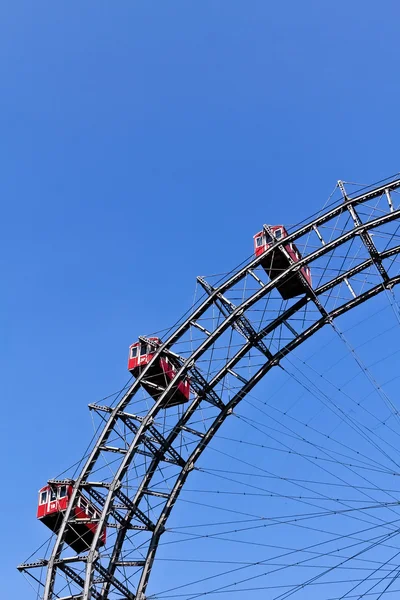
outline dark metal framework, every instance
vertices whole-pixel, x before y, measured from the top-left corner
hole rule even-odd
[[[212,438],[237,405],[272,368],[279,365],[285,356],[327,324],[335,326],[334,319],[380,293],[391,290],[400,280],[396,258],[400,251],[396,233],[400,225],[400,210],[394,208],[393,196],[400,187],[400,178],[395,178],[377,187],[366,189],[354,197],[348,197],[343,187],[341,201],[290,234],[284,241],[277,242],[268,252],[286,252],[282,245],[295,242],[304,257],[271,282],[259,265],[263,257],[253,259],[217,284],[212,285],[202,278],[197,278],[206,295],[176,327],[156,353],[153,362],[161,352],[167,353],[178,370],[177,378],[169,383],[156,403],[148,402],[142,386],[152,362],[113,406],[89,405],[90,409],[105,420],[104,427],[93,445],[79,474],[72,480],[74,492],[49,558],[18,566],[21,571],[43,574],[43,600],[114,599],[144,600],[158,545],[172,509],[187,478]],[[96,536],[88,553],[74,556],[63,542],[67,530],[73,521],[72,505],[83,490],[101,510]],[[283,303],[275,288],[284,277],[301,276],[300,267],[309,265],[313,274],[313,288],[304,279],[304,295]],[[162,408],[164,398],[184,377],[189,377],[192,391],[191,401],[183,406]],[[105,526],[111,534],[105,549],[99,545],[101,532]],[[165,489],[164,467],[168,468],[169,491]],[[207,418],[199,417],[200,411],[207,413]]]

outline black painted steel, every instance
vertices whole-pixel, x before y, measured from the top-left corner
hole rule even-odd
[[[400,179],[396,178],[386,184],[345,200],[325,213],[311,220],[266,251],[272,252],[295,240],[304,244],[303,258],[272,281],[260,282],[259,289],[245,297],[238,305],[226,296],[245,278],[252,276],[264,257],[254,258],[217,286],[200,281],[207,294],[203,302],[179,324],[157,351],[149,364],[114,407],[90,405],[91,409],[106,417],[106,422],[81,471],[74,481],[74,492],[49,559],[40,564],[46,568],[43,595],[43,600],[52,600],[58,597],[56,590],[57,577],[62,576],[82,590],[69,595],[72,598],[108,600],[114,589],[131,599],[143,600],[145,595],[158,545],[173,507],[186,480],[204,450],[235,407],[273,367],[279,365],[283,358],[327,324],[331,324],[339,316],[400,282],[400,275],[388,272],[383,262],[400,254],[400,244],[378,250],[372,239],[377,232],[393,240],[384,228],[395,221],[400,222],[400,210],[394,210],[389,202],[379,213],[367,205],[373,199],[384,201],[386,196],[400,187]],[[333,277],[328,277],[313,289],[304,284],[304,295],[282,306],[270,320],[257,330],[251,322],[251,309],[259,302],[274,294],[281,280],[299,276],[300,268],[305,265],[328,265],[336,250],[355,241],[359,240],[366,253],[353,265],[343,263],[343,269]],[[151,367],[163,351],[178,356],[173,348],[193,329],[203,331],[204,338],[193,346],[187,356],[176,360],[177,376],[144,415],[135,415],[126,409],[141,388],[141,382],[151,371]],[[65,557],[65,540],[73,519],[72,506],[82,488],[90,494],[101,511],[98,528],[90,550],[83,556]],[[240,349],[213,373],[207,376],[198,367],[199,361],[230,328],[242,339]],[[190,377],[193,399],[176,413],[176,419],[164,433],[157,424],[157,418],[164,410],[164,399],[184,377]],[[121,556],[128,533],[133,531],[147,535],[145,559],[125,561]],[[176,468],[175,481],[169,494],[157,490],[157,483],[152,484],[159,465],[165,462]],[[253,348],[262,355],[263,363],[247,380],[233,370]],[[114,452],[120,459],[111,481],[96,480],[96,466],[101,457]],[[139,455],[148,459],[141,479],[132,490],[125,489],[124,482],[133,460]],[[204,432],[197,431],[191,424],[194,414],[205,404],[212,407],[214,416]],[[117,530],[109,558],[105,562],[99,550],[101,533],[106,525]],[[363,291],[355,292],[349,284],[353,277],[376,268],[375,284]],[[312,324],[296,333],[289,319],[307,307],[314,307]],[[268,342],[268,336],[285,324],[293,337],[275,352]],[[328,292],[346,283],[354,294],[336,307],[330,306]],[[173,444],[183,432],[194,436],[197,442],[193,450],[183,457]],[[240,386],[227,402],[218,387],[228,374],[235,376]],[[153,521],[141,506],[144,497],[154,496],[160,501],[157,520]],[[213,306],[221,317],[211,332],[197,323]],[[135,584],[118,580],[118,570],[122,564],[136,569]],[[356,207],[367,207],[370,212],[368,218],[337,222],[354,212]],[[118,437],[121,424],[129,434],[124,444],[114,447],[108,440]],[[329,225],[330,239],[321,244],[320,230]],[[39,567],[38,562],[19,566],[26,571]],[[320,247],[311,247],[308,241],[314,234]],[[86,570],[75,570],[74,566],[83,564]]]

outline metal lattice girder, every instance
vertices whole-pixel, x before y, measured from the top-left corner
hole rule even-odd
[[[64,562],[60,562],[57,566],[63,573],[69,577],[69,579],[83,588],[84,586],[84,581],[82,577],[78,574]],[[97,600],[101,600],[101,594],[94,590],[92,592],[92,597]]]
[[[57,597],[56,585],[59,571],[83,591],[72,596],[88,600],[95,598],[106,600],[112,588],[128,598],[139,600],[145,594],[160,537],[165,530],[166,522],[188,476],[210,441],[241,399],[284,357],[329,322],[376,295],[400,282],[400,276],[391,274],[382,262],[400,253],[400,245],[378,251],[369,233],[400,218],[400,211],[393,208],[390,192],[400,187],[400,178],[351,198],[346,197],[343,202],[307,223],[284,239],[276,242],[266,252],[284,251],[284,245],[320,231],[327,224],[345,214],[355,214],[351,228],[343,228],[314,251],[303,253],[303,258],[271,281],[264,282],[256,272],[265,256],[255,257],[215,288],[202,279],[201,284],[207,293],[204,301],[183,320],[161,346],[157,347],[152,360],[113,408],[94,405],[89,407],[108,418],[81,472],[73,483],[74,490],[50,558],[46,562],[47,571],[43,599],[50,600]],[[305,286],[305,295],[281,307],[273,318],[256,329],[251,320],[251,308],[273,293],[283,279],[299,273],[300,269],[332,255],[336,249],[356,239],[360,239],[368,253],[355,264],[342,269],[336,276],[311,289]],[[85,572],[79,575],[63,555],[65,532],[73,519],[72,506],[82,489],[91,495],[101,511],[98,528],[90,550],[85,557]],[[162,353],[167,353],[175,367],[176,375],[145,415],[136,415],[126,410],[155,362]],[[242,341],[235,354],[227,357],[215,372],[205,373],[199,368],[200,360],[230,328],[239,333]],[[339,306],[331,307],[325,297],[327,292],[372,267],[376,267],[381,276],[380,282],[361,292],[353,291],[350,299],[344,299]],[[163,401],[177,383],[188,377],[194,398],[174,413],[167,430],[162,430],[157,420],[164,410]],[[144,560],[125,560],[122,549],[133,523],[135,535],[149,535],[141,547],[145,554]],[[362,223],[355,208],[382,195],[390,198],[385,214],[374,215]],[[264,356],[264,363],[247,379],[234,370],[252,348],[257,348]],[[226,295],[248,276],[258,281],[260,287],[236,305]],[[113,453],[118,461],[112,481],[96,480],[96,465],[109,453]],[[140,481],[132,488],[124,488],[125,476],[137,455],[148,457]],[[195,327],[206,337],[192,346],[189,356],[183,358],[175,349],[175,345]],[[319,308],[311,324],[296,332],[290,320],[311,303]],[[174,483],[168,493],[161,489],[155,477],[162,461],[174,469]],[[199,432],[192,422],[203,401],[209,402],[214,413],[204,430]],[[101,531],[108,526],[117,528],[113,546],[103,558],[99,553]],[[274,350],[268,344],[267,337],[284,324],[292,337]],[[226,401],[217,387],[228,374],[234,376],[238,387]],[[223,318],[215,327],[205,327],[198,322],[215,305]],[[135,583],[119,581],[116,571],[119,567],[136,569],[141,573]],[[196,443],[191,451],[184,454],[177,450],[176,441],[183,434],[192,436]],[[122,422],[129,431],[129,442],[121,448],[112,444],[113,435],[121,435],[118,427]],[[158,501],[152,508],[155,518],[151,519],[142,503],[144,499]],[[37,567],[31,563],[18,567],[23,570]]]
[[[373,262],[385,283],[389,282],[389,276],[383,265],[376,247],[368,231],[361,231],[360,236],[370,255]],[[347,202],[347,208],[353,220],[355,227],[359,227],[362,223],[361,219],[358,214],[355,206],[348,202],[349,199],[346,192],[342,181],[338,181],[338,185],[342,192],[344,198]],[[391,204],[391,200],[389,196],[391,212],[393,212],[393,208]],[[384,193],[388,194],[387,189]]]
[[[257,339],[257,334],[254,328],[248,319],[243,315],[239,315],[237,319],[231,324],[245,339],[249,341],[263,354],[270,360],[273,355],[261,339]],[[217,292],[215,302],[222,314],[226,317],[234,312],[237,307],[222,294],[218,293]],[[216,290],[201,277],[197,277],[198,281],[211,297]]]
[[[135,600],[135,596],[125,585],[120,582],[111,574],[100,564],[96,562],[95,564],[95,568],[100,574],[103,577],[110,583],[120,592],[125,595],[127,600]]]
[[[219,409],[224,409],[224,404],[216,393],[213,388],[209,386],[207,381],[201,373],[197,368],[193,366],[190,370],[190,380],[191,386],[194,390],[200,399],[204,399],[205,400],[214,406]]]
[[[127,496],[119,489],[116,494],[117,496],[123,503],[126,508],[134,512],[135,515],[141,520],[148,530],[152,531],[156,528],[153,522],[136,506],[132,503],[128,496]]]
[[[110,509],[111,514],[119,524],[126,527],[132,528],[135,526],[125,521],[127,520],[117,511],[114,505]],[[89,488],[88,490],[90,494],[93,498],[97,506],[100,508],[103,506],[104,500],[103,496],[97,492],[94,488]]]
[[[26,563],[18,565],[17,568],[20,572],[26,571],[32,569],[41,568],[47,565],[48,564],[47,560],[42,559],[42,560],[35,561],[30,563]]]
[[[207,386],[207,381],[194,363],[189,366],[191,388],[202,398],[214,406],[221,409],[225,406],[215,391]],[[172,365],[178,370],[187,362],[187,360],[168,349],[163,350],[170,360]]]
[[[177,451],[166,443],[165,439],[162,435],[155,427],[150,425],[148,429],[152,436],[151,437],[143,433],[142,440],[149,452],[141,451],[146,456],[152,456],[159,455],[164,461],[179,465],[183,465],[184,461]],[[138,429],[138,425],[133,421],[138,417],[121,412],[120,417],[133,433],[136,433]],[[126,454],[127,450],[123,448],[108,446],[101,446],[100,450],[119,453]],[[111,412],[113,410],[108,407],[99,407],[95,405],[89,405],[91,409],[107,412]],[[164,456],[164,452],[170,453],[171,457]],[[159,444],[160,447],[155,446],[154,442]]]

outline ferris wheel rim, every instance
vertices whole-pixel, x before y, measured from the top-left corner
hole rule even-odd
[[[67,510],[50,558],[47,562],[47,575],[43,599],[48,600],[52,598],[56,570],[59,566],[64,536],[74,499],[81,488],[89,483],[85,479],[95,461],[99,449],[107,440],[121,413],[139,388],[153,362],[180,337],[193,319],[197,319],[213,302],[221,294],[261,263],[262,256],[252,260],[218,287],[214,289],[187,319],[177,327],[158,349],[152,360],[112,410],[106,423],[88,459],[74,483],[74,495]],[[400,219],[400,210],[394,210],[385,215],[354,227],[350,231],[303,258],[297,264],[293,264],[280,275],[241,304],[223,321],[219,327],[187,360],[176,375],[179,379],[188,372],[202,353],[257,300],[276,288],[280,280],[298,271],[304,264],[308,264],[349,240],[389,222]],[[232,409],[281,359],[332,320],[380,293],[400,283],[399,274],[367,291],[327,314],[323,315],[304,332],[298,335],[280,355],[267,360],[264,364],[227,405],[221,407],[221,412],[212,424],[220,427]],[[107,524],[108,510],[123,477],[123,469],[128,467],[144,434],[162,407],[163,399],[173,385],[172,381],[165,391],[139,423],[138,430],[126,455],[126,459],[109,486],[98,529],[86,560],[86,573],[82,595],[83,600],[90,599],[94,567],[98,558],[98,543],[102,527]],[[168,499],[154,530],[140,581],[136,593],[126,597],[138,599],[143,597],[147,585],[159,539],[169,515],[189,472],[212,438],[212,433],[206,440],[202,439],[183,466],[174,488],[177,492]],[[272,252],[285,243],[296,240],[312,228],[318,226],[351,207],[366,201],[374,194],[382,194],[388,189],[400,188],[400,179],[358,197],[350,198],[292,233],[283,241],[278,242],[266,252]],[[369,259],[336,277],[313,291],[317,298],[331,287],[374,264],[376,256],[371,255]],[[112,571],[124,542],[127,529],[121,527],[114,546],[109,567],[111,576],[99,598],[106,599],[113,575]],[[314,299],[305,295],[273,321],[270,328]],[[163,443],[167,449],[169,439],[189,411],[194,412],[202,399],[197,397],[189,406],[177,425]],[[381,260],[400,253],[400,245],[377,254]],[[148,470],[154,469],[160,461],[154,458]],[[260,341],[266,336],[265,330],[258,335]],[[135,507],[138,503],[136,494],[132,503]],[[212,378],[217,381],[220,372]],[[139,484],[137,495],[143,486]],[[129,513],[131,522],[134,515]],[[212,390],[212,380],[209,384]]]

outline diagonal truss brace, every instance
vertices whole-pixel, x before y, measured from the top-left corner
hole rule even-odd
[[[273,358],[273,355],[262,340],[258,339],[257,333],[246,316],[240,315],[232,325],[235,330],[237,331],[248,341],[270,360]],[[218,308],[225,318],[231,314],[237,307],[221,293],[217,293],[215,303]],[[203,288],[210,296],[215,293],[215,289],[202,277],[197,277],[198,281]]]
[[[111,506],[110,511],[112,515],[113,515],[115,519],[121,526],[131,530],[149,530],[145,525],[134,525],[129,523],[118,511],[115,506]],[[94,489],[92,488],[88,490],[90,494],[94,499],[98,505],[103,506],[104,504],[104,498]],[[106,526],[112,526],[109,522]]]
[[[148,530],[153,531],[155,527],[154,523],[137,507],[132,504],[128,496],[125,495],[122,491],[119,485],[114,491],[115,495],[120,499],[125,507],[130,510],[134,512],[140,521],[142,521]],[[90,492],[93,496],[93,487],[98,487],[100,486],[99,482],[89,482],[85,481],[81,483],[81,487],[90,488]],[[104,483],[102,487],[110,488],[111,484]],[[101,502],[104,503],[104,499],[99,495],[99,498],[101,498]]]
[[[324,319],[328,322],[333,322],[330,316],[320,301],[318,296],[315,292],[313,288],[304,276],[300,269],[297,273],[299,277],[300,277],[304,287],[304,290],[309,298],[313,301],[316,306]],[[284,255],[287,259],[290,265],[296,264],[284,246],[280,246],[280,250]]]
[[[384,283],[388,282],[390,278],[383,264],[378,251],[369,232],[367,231],[361,231],[359,235],[367,249],[375,266],[383,279]],[[362,225],[362,222],[354,206],[350,204],[347,204],[347,208],[353,220],[355,227]],[[350,200],[347,194],[342,181],[338,180],[338,185],[342,193],[345,202]]]
[[[189,366],[188,372],[189,370],[190,385],[199,397],[202,397],[211,404],[222,410],[225,406],[215,391],[208,386],[208,382],[194,364]],[[167,355],[174,367],[178,370],[182,369],[182,364],[186,362],[186,359],[173,352],[167,348],[164,348],[163,352]],[[142,336],[138,339],[142,339],[154,345],[154,342]],[[197,325],[199,324],[193,323],[192,325]],[[209,331],[207,335],[211,335]]]
[[[158,448],[146,434],[143,434],[142,439],[143,443],[150,453],[150,457],[156,456],[160,457],[164,461],[172,463],[182,467],[185,463],[184,459],[180,455],[176,450],[169,445],[164,437],[156,428],[154,425],[150,425],[148,429],[156,442],[160,444],[160,448]],[[136,435],[138,428],[128,417],[123,419],[128,428]],[[165,451],[170,454],[171,458],[165,457]],[[141,454],[140,450],[137,451]]]
[[[116,496],[120,499],[124,506],[135,514],[146,526],[150,531],[154,531],[156,526],[144,512],[140,510],[137,506],[133,504],[129,498],[122,490],[118,489],[116,492]]]
[[[140,454],[144,454],[147,456],[160,456],[160,453],[163,454],[161,458],[166,462],[172,463],[182,467],[185,463],[184,460],[176,450],[169,445],[164,437],[156,428],[152,423],[148,428],[148,430],[152,436],[151,438],[145,434],[142,435],[142,441],[149,452],[142,451],[139,449],[136,451]],[[140,418],[134,415],[120,411],[118,415],[128,428],[135,434],[137,433],[138,427],[133,421]],[[111,413],[113,408],[109,407],[91,404],[90,403],[89,408],[98,412],[104,412]],[[102,446],[101,449],[107,451],[126,453],[125,449],[106,446]],[[153,442],[159,443],[162,448],[157,448]],[[163,455],[164,451],[170,454],[171,458]]]
[[[135,600],[135,595],[123,584],[112,575],[109,572],[106,568],[96,561],[94,564],[94,568],[98,571],[100,575],[110,583],[120,592],[125,596],[124,600]]]
[[[46,588],[47,592],[47,597],[49,596],[48,592],[50,592],[50,594],[53,594],[52,584],[49,586],[48,584]],[[168,343],[173,344],[173,343],[177,336],[176,332],[175,334],[175,338],[171,339],[173,341],[168,340],[167,344]],[[360,235],[361,237],[361,231],[360,230],[352,233],[354,234],[352,235]],[[187,364],[188,362],[191,367],[192,365],[191,360],[194,360],[190,358],[187,360]],[[96,485],[100,486],[100,484],[90,484],[87,482],[84,482],[84,484],[86,483],[86,487],[89,485]],[[154,418],[151,415],[146,423],[146,428],[148,428],[148,420],[149,422],[151,418]],[[299,236],[300,234],[301,232],[301,230],[299,230],[300,232],[296,232],[293,236]],[[235,273],[236,280],[241,275],[240,272],[236,274]],[[50,568],[53,568],[52,565],[58,566],[55,564],[57,563],[52,562]],[[103,487],[110,487],[110,484],[104,484]],[[184,326],[188,329],[190,327],[190,323]],[[85,471],[85,475],[82,475],[82,478],[86,478],[84,477],[88,475],[87,474]],[[346,210],[348,206],[344,206],[342,210]],[[356,303],[358,300],[359,299],[355,299],[354,305],[356,305]],[[242,315],[241,314],[238,310],[239,314],[236,318],[237,318]],[[371,262],[373,257],[371,253],[370,252]],[[397,183],[397,187],[399,187],[400,181]],[[349,200],[350,203],[353,204],[353,200]],[[207,442],[207,437],[204,443],[205,445]],[[113,493],[115,493],[115,489],[113,486]],[[295,272],[295,269],[291,269],[292,272]],[[257,266],[256,259],[255,260],[255,266]],[[310,297],[311,298],[314,300],[314,298],[308,294]],[[115,416],[118,416],[118,413],[115,413]],[[122,404],[122,406],[126,406],[126,404]],[[324,216],[325,220],[326,219],[328,218]],[[354,206],[356,203],[357,202],[354,202]],[[88,590],[89,592],[90,595],[90,590]],[[335,316],[337,315],[333,315],[333,317]],[[104,598],[103,596],[103,600],[105,600]],[[165,351],[165,350],[166,349],[162,350]],[[216,293],[214,296],[215,297]],[[336,313],[339,314],[341,313]],[[178,333],[179,335],[179,330]],[[202,443],[204,442],[199,442]],[[93,463],[93,458],[92,461]],[[374,193],[376,193],[375,191]],[[391,281],[390,279],[389,281]],[[230,283],[229,285],[231,285]],[[182,362],[181,364],[183,364]],[[189,368],[191,368],[190,366]],[[84,487],[83,485],[82,487]],[[386,192],[386,189],[385,190]],[[294,237],[293,238],[294,240]],[[297,269],[296,270],[297,272]],[[197,319],[197,316],[196,317]],[[89,464],[90,466],[90,463]],[[140,595],[141,597],[141,594]]]
[[[210,387],[207,381],[203,376],[199,370],[193,365],[190,369],[190,384],[198,396],[202,398],[221,410],[224,410],[225,404],[221,400],[215,390]]]
[[[73,581],[83,589],[85,584],[84,579],[79,575],[71,568],[66,564],[61,562],[56,566]],[[92,590],[92,598],[98,600],[102,600],[102,596],[97,590]]]

